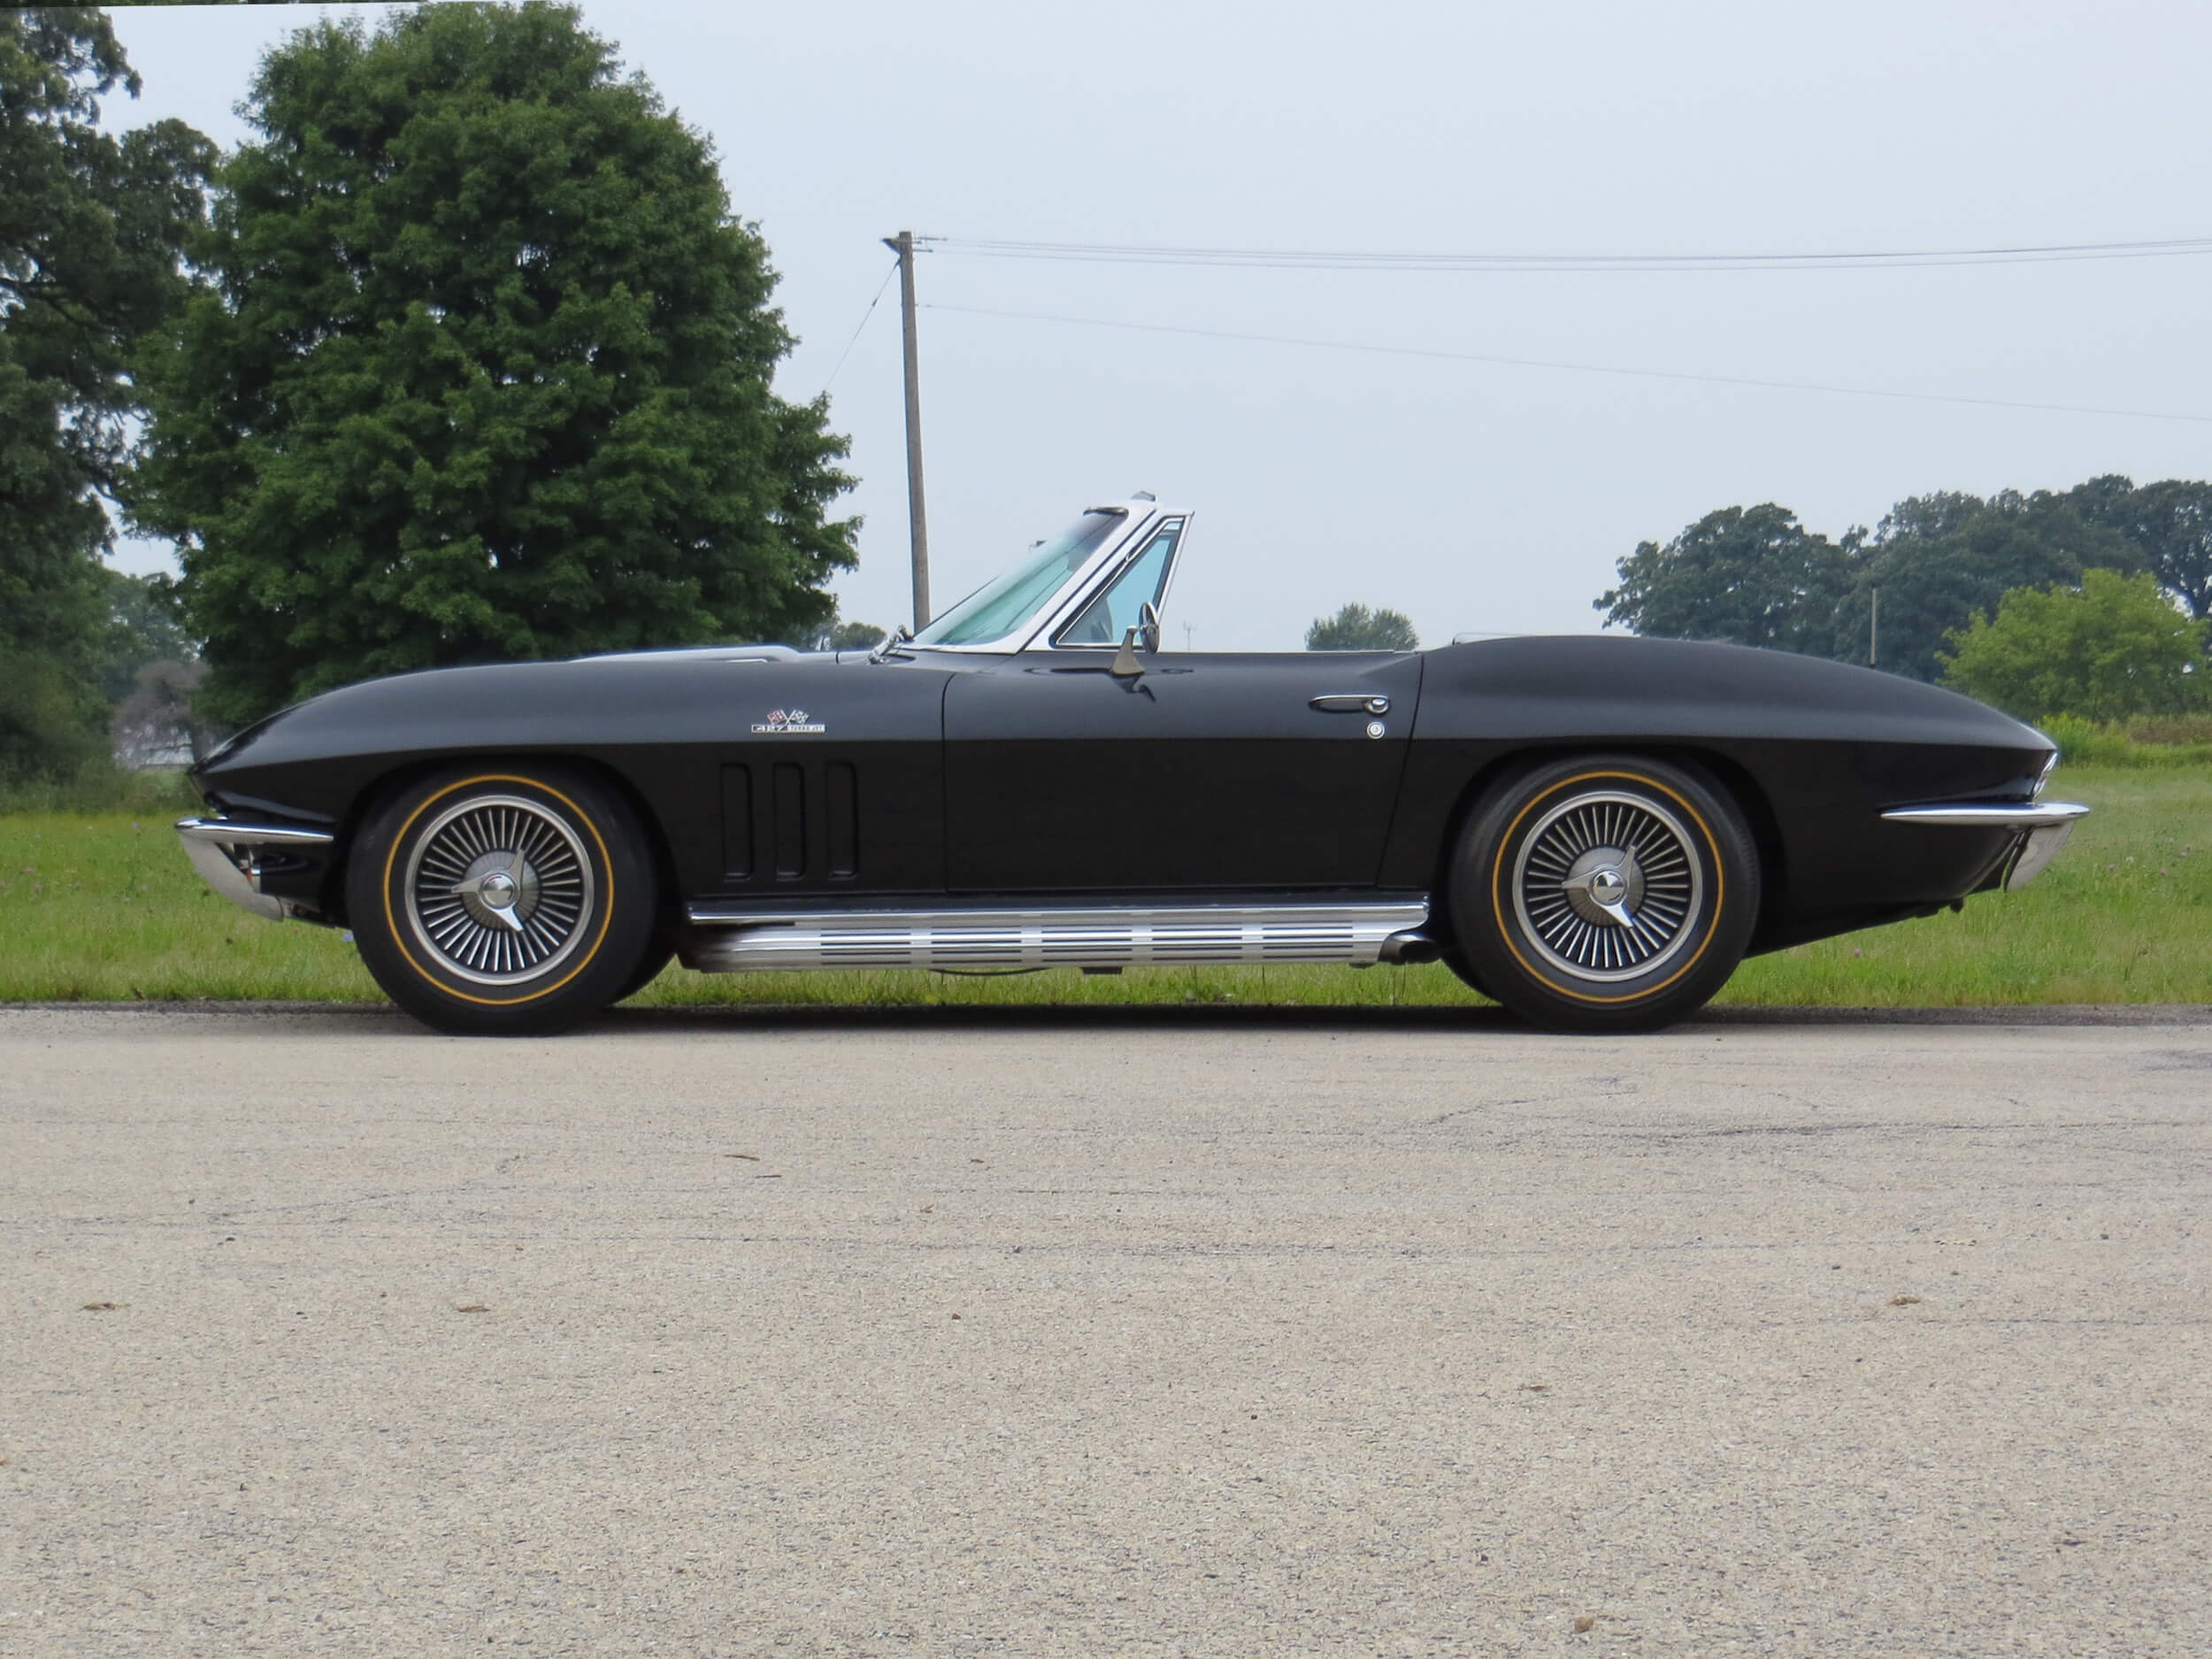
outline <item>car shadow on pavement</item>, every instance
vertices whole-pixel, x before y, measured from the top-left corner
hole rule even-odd
[[[576,1029],[575,1035],[629,1036],[680,1032],[998,1031],[1099,1030],[1284,1031],[1422,1031],[1501,1034],[1535,1030],[1495,1005],[1336,1005],[1194,1002],[1187,1004],[1002,1004],[999,1005],[705,1004],[617,1007]],[[2101,1005],[2074,1004],[1945,1008],[1712,1006],[1671,1029],[1687,1031],[1735,1028],[2132,1026],[2148,1028],[2212,1025],[2212,1004]],[[218,1001],[146,1002],[123,1003],[52,1002],[0,1005],[0,1013],[152,1020],[280,1021],[292,1033],[380,1028],[392,1034],[439,1035],[388,1003]]]
[[[612,1009],[582,1030],[607,1033],[716,1029],[946,1031],[1131,1030],[1374,1030],[1504,1031],[1529,1029],[1504,1009],[1494,1006],[1305,1006],[1288,1004],[1155,1004],[901,1005],[764,1004],[686,1005]]]
[[[1172,1003],[1155,1004],[904,1006],[728,1004],[615,1008],[581,1030],[609,1034],[651,1032],[738,1030],[1037,1031],[1041,1030],[1413,1031],[1499,1033],[1535,1031],[1502,1007]],[[1956,1008],[1809,1008],[1735,1005],[1708,1008],[1672,1030],[1726,1027],[2171,1025],[2212,1025],[2212,1007],[2199,1005],[2030,1005]]]

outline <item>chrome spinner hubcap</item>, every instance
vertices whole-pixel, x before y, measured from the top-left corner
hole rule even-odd
[[[472,982],[497,985],[536,979],[568,958],[579,946],[595,889],[590,864],[580,840],[565,822],[536,803],[518,795],[473,796],[435,818],[416,842],[404,875],[407,919],[415,940],[448,972]]]
[[[1550,967],[1578,979],[1613,983],[1649,973],[1678,954],[1693,937],[1689,926],[1702,897],[1702,871],[1687,829],[1671,810],[1638,794],[1597,790],[1571,797],[1545,813],[1521,842],[1513,870],[1514,902],[1524,937]]]

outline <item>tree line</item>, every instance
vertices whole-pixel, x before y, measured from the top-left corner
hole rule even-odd
[[[1593,602],[1609,625],[1651,635],[1719,640],[1875,665],[1914,679],[1952,683],[2029,717],[2093,710],[2053,703],[2055,697],[2123,713],[2169,710],[2200,698],[2208,680],[2200,661],[2212,611],[2212,483],[2175,480],[2141,485],[2108,474],[2062,491],[1931,494],[1898,502],[1871,533],[1855,527],[1835,540],[1807,528],[1789,509],[1772,503],[1709,512],[1665,543],[1646,541],[1617,565],[1618,584]],[[2022,675],[2026,656],[2062,648],[2079,662],[2070,680],[2046,673],[2032,691]]]
[[[855,562],[856,519],[837,517],[846,441],[828,429],[826,403],[779,398],[771,376],[794,342],[772,300],[776,278],[758,229],[734,214],[712,149],[564,4],[419,7],[377,25],[328,18],[295,33],[260,61],[241,104],[252,135],[227,154],[180,121],[114,132],[102,103],[142,88],[103,12],[73,6],[0,10],[0,776],[61,775],[107,749],[109,721],[188,696],[201,719],[234,726],[304,695],[371,675],[458,663],[733,639],[822,640],[840,635],[827,580]],[[119,526],[176,543],[180,578],[134,580],[105,565]]]

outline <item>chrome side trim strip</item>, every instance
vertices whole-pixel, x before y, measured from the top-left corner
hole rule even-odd
[[[769,913],[731,906],[693,906],[688,913],[695,926],[718,930],[695,938],[687,964],[706,972],[867,968],[1021,969],[1056,966],[1101,967],[1190,963],[1313,962],[1360,965],[1376,963],[1393,936],[1420,929],[1430,916],[1425,901],[1361,903],[1054,908]]]
[[[188,845],[196,842],[230,846],[315,846],[333,844],[335,836],[331,833],[293,827],[217,818],[188,818],[178,822],[174,828]]]
[[[1895,808],[1881,814],[1886,821],[1949,826],[2035,829],[2070,824],[2091,812],[2087,805],[2062,803],[1961,803]]]

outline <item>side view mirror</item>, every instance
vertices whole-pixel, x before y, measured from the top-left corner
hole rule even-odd
[[[1138,649],[1143,632],[1140,625],[1132,624],[1127,627],[1110,669],[1110,674],[1118,680],[1131,680],[1141,678],[1145,671]]]
[[[1110,672],[1118,680],[1135,680],[1145,672],[1139,653],[1140,649],[1148,654],[1156,654],[1160,650],[1161,626],[1159,614],[1154,603],[1147,602],[1141,607],[1139,622],[1126,628]]]

